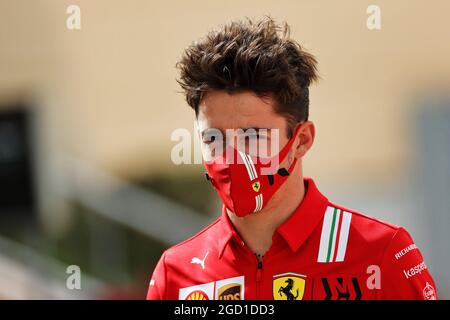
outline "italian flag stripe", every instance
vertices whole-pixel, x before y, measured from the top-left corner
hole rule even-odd
[[[332,258],[332,254],[334,254],[334,250],[336,239],[337,230],[336,221],[340,221],[339,220],[340,213],[337,208],[334,208],[331,226],[331,230],[330,232],[328,248],[327,253],[327,257],[326,262],[330,262]]]
[[[342,223],[342,216],[343,212],[341,210],[340,212],[341,214],[338,225],[337,226],[337,232],[336,239],[340,239],[340,235],[342,228],[341,229]],[[335,245],[334,250],[333,248],[331,259],[332,261],[336,261],[337,251],[339,251],[335,248],[337,248],[337,245]]]
[[[252,171],[250,166],[248,162],[248,160],[244,152],[239,152],[239,156],[240,155],[242,159],[244,164],[246,167],[250,180],[251,181],[255,179],[255,178]]]
[[[351,219],[351,213],[345,212],[337,208],[331,207],[327,207],[324,217],[321,235],[318,257],[318,262],[326,263],[329,262],[339,262],[344,261],[348,238]]]
[[[247,156],[248,162],[249,164],[254,177],[254,178],[258,178],[258,175],[255,168],[252,158],[251,159],[250,155],[245,154],[246,158]]]
[[[344,212],[343,214],[342,221],[341,231],[340,233],[339,242],[336,260],[337,262],[341,262],[344,261],[347,245],[352,214],[348,212]]]
[[[318,256],[318,262],[327,262],[327,256],[331,226],[333,211],[334,213],[334,208],[330,207],[327,207],[324,217],[321,234],[319,251]]]
[[[263,203],[263,199],[262,194],[260,194],[256,196],[255,197],[256,206],[254,212],[260,211],[262,208]]]

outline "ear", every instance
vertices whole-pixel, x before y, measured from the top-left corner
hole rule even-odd
[[[309,150],[312,146],[314,141],[315,135],[315,128],[314,123],[310,121],[307,121],[301,124],[296,134],[296,137],[293,145],[294,157],[297,158],[302,158]]]

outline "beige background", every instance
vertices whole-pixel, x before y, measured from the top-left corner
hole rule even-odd
[[[316,123],[317,133],[315,144],[305,160],[305,174],[314,177],[320,188],[334,201],[404,226],[412,233],[431,268],[445,297],[450,297],[449,260],[442,252],[448,252],[447,226],[449,222],[446,208],[429,212],[427,205],[447,196],[443,188],[442,196],[430,188],[426,196],[419,187],[411,191],[408,185],[416,170],[418,103],[424,97],[448,94],[450,85],[450,1],[365,0],[317,1],[203,1],[0,0],[0,108],[18,101],[28,102],[35,112],[36,169],[41,217],[49,234],[64,234],[72,222],[65,198],[82,175],[72,168],[65,171],[58,159],[63,154],[130,181],[156,173],[175,176],[187,172],[202,173],[201,165],[174,166],[170,159],[171,148],[176,144],[169,139],[176,128],[193,129],[194,113],[187,105],[176,81],[175,65],[186,46],[220,24],[245,17],[256,18],[269,14],[279,22],[285,21],[290,24],[293,38],[318,58],[321,80],[311,88],[310,119]],[[146,224],[151,231],[151,217],[172,219],[168,224],[190,225],[186,233],[201,227],[199,216],[153,196],[146,197],[137,191],[142,220],[135,220],[135,228]],[[128,216],[118,223],[113,212],[124,207],[108,198],[104,207],[101,199],[79,184],[74,194],[113,221],[128,228]],[[99,186],[100,195],[120,184],[115,180],[88,171],[83,174],[94,185]],[[381,9],[381,30],[370,31],[366,26],[367,6],[377,4]],[[75,4],[81,7],[81,30],[66,29],[67,6]],[[423,193],[425,210],[414,202]],[[10,295],[13,285],[6,285],[3,294]],[[40,289],[45,289],[48,281],[44,279]],[[111,236],[120,245],[120,236]],[[154,262],[160,256],[154,252]],[[440,185],[449,186],[444,179]],[[30,292],[24,288],[25,298]]]
[[[144,171],[170,168],[171,131],[182,126],[192,130],[193,115],[179,92],[174,65],[185,47],[213,27],[235,18],[259,17],[267,13],[279,21],[286,21],[291,25],[293,37],[318,57],[321,81],[311,89],[311,118],[317,124],[317,141],[306,161],[306,174],[330,181],[369,179],[383,183],[405,173],[413,142],[410,136],[413,98],[422,91],[449,83],[450,29],[447,20],[450,5],[449,1],[377,1],[382,13],[382,30],[369,32],[366,25],[368,1],[245,1],[131,1],[116,3],[108,1],[16,1],[1,0],[0,8],[0,102],[16,95],[32,96],[45,111],[46,128],[56,134],[49,134],[52,148],[65,151],[127,176],[138,176]],[[70,31],[65,27],[68,4],[78,4],[81,9],[81,30]]]

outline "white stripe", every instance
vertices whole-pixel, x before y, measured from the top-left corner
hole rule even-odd
[[[344,212],[343,214],[340,235],[339,239],[338,250],[336,260],[337,262],[341,262],[344,261],[346,250],[348,240],[349,230],[350,227],[352,214],[348,212]]]
[[[258,210],[259,204],[258,200],[259,202],[259,197],[257,196],[255,196],[255,204],[256,202],[255,208],[253,212],[257,212]]]
[[[258,195],[259,199],[259,206],[258,210],[259,212],[262,208],[262,194],[260,194]]]
[[[239,150],[239,155],[240,155],[245,166],[247,170],[249,177],[250,181],[254,180],[250,166],[247,163],[247,158],[245,154],[246,153],[244,153],[240,151]]]
[[[251,167],[252,171],[254,175],[255,179],[258,178],[258,174],[257,173],[252,159],[249,155],[245,154],[246,155]]]
[[[327,207],[324,217],[320,241],[320,244],[318,256],[318,262],[326,262],[328,249],[330,230],[331,232],[331,227],[333,215],[334,208],[332,207]]]
[[[286,273],[276,274],[272,276],[275,277],[279,277],[289,275],[294,275],[304,277],[306,277],[306,275],[292,272],[288,272]]]
[[[339,210],[336,210],[336,217],[334,227],[333,237],[331,251],[330,257],[330,261],[328,262],[333,262],[334,254],[336,245],[336,241],[337,233],[339,225],[339,221],[341,214],[341,210],[337,209]]]
[[[260,194],[256,196],[255,197],[256,204],[254,212],[260,211],[262,208],[262,194]]]

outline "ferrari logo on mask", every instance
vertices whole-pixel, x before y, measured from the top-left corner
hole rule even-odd
[[[302,300],[304,295],[306,279],[305,275],[298,274],[289,272],[289,273],[278,274],[273,276],[273,296],[274,300]]]
[[[257,181],[253,183],[252,187],[255,192],[259,192],[260,188],[260,183],[261,182]]]

